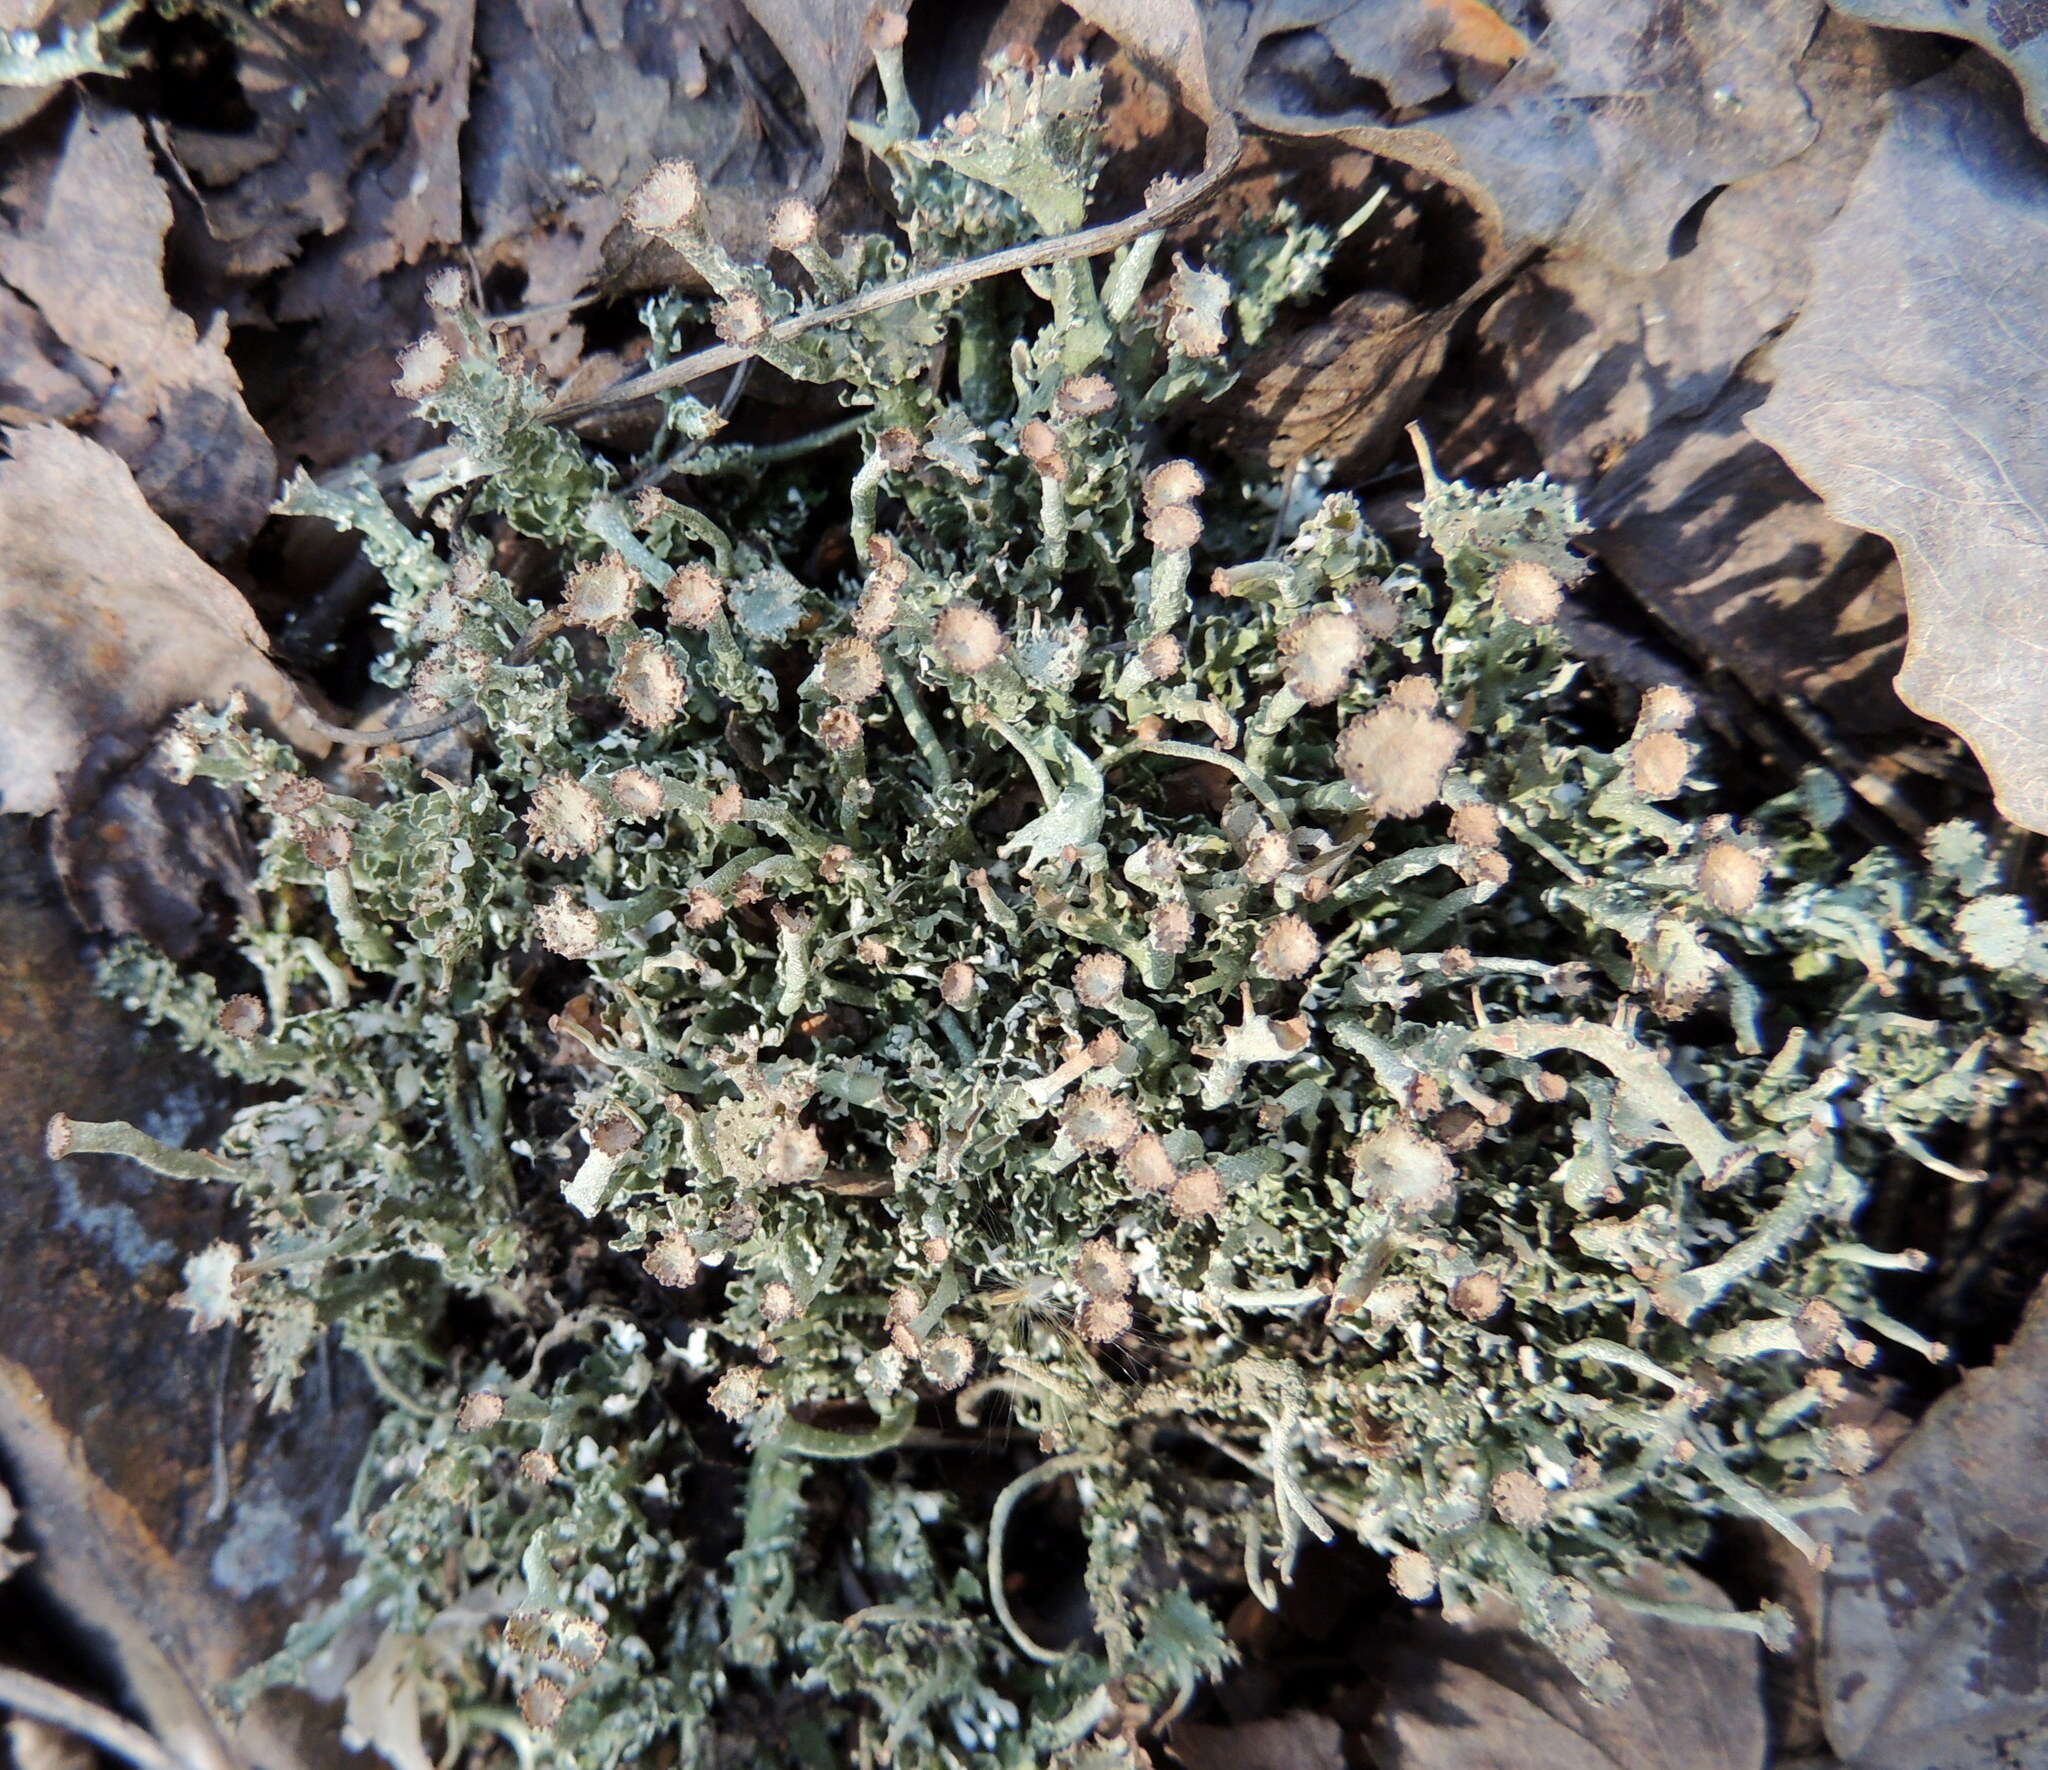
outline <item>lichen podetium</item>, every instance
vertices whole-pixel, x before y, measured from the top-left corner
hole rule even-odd
[[[1592,1601],[1633,1567],[1698,1551],[1716,1515],[1757,1517],[1809,1554],[1807,1477],[1862,1466],[1868,1441],[1830,1418],[1841,1369],[1913,1334],[1877,1309],[1853,1223],[1873,1172],[1979,1108],[2048,1044],[2027,1017],[2048,949],[1973,827],[1943,825],[1924,858],[1849,849],[1826,778],[1760,805],[1718,788],[1688,699],[1663,688],[1620,710],[1560,634],[1581,566],[1569,494],[1541,480],[1486,493],[1424,477],[1421,558],[1397,558],[1343,493],[1307,500],[1160,444],[1329,259],[1331,234],[1292,217],[1163,264],[1157,232],[1110,257],[937,291],[762,346],[775,370],[835,388],[856,419],[807,447],[719,444],[710,410],[673,392],[646,456],[621,465],[543,420],[544,395],[441,278],[438,331],[406,355],[402,382],[458,445],[409,526],[364,473],[292,487],[284,508],[354,529],[388,586],[379,679],[452,728],[321,777],[227,710],[190,712],[174,742],[185,770],[240,788],[261,838],[263,915],[210,975],[125,949],[107,984],[253,1087],[216,1153],[170,1152],[125,1127],[60,1120],[52,1145],[113,1150],[240,1195],[248,1233],[194,1257],[183,1302],[199,1323],[240,1322],[275,1403],[334,1331],[391,1400],[344,1524],[359,1570],[251,1682],[303,1680],[330,1645],[358,1640],[352,1714],[379,1744],[397,1692],[457,1742],[543,1764],[1023,1766],[1137,1763],[1134,1731],[1231,1656],[1212,1604],[1220,1549],[1269,1600],[1309,1535],[1361,1537],[1411,1599],[1501,1594],[1597,1694],[1619,1686]],[[901,231],[825,248],[807,211],[776,216],[785,283],[712,243],[694,174],[659,168],[628,207],[712,287],[716,325],[741,343],[816,302],[1079,224],[1098,160],[1095,75],[1001,67],[972,115],[920,136],[899,91],[866,143],[893,179]],[[1007,1534],[1058,1483],[1077,1496],[1093,1630],[1053,1640],[1004,1579]],[[646,310],[657,364],[701,303],[671,293]],[[1724,1618],[1779,1640],[1784,1616]]]

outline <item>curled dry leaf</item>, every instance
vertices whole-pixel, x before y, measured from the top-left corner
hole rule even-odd
[[[612,12],[590,12],[569,0],[517,0],[485,9],[478,21],[478,52],[491,77],[478,82],[464,145],[465,199],[476,221],[471,246],[481,272],[521,287],[520,305],[539,310],[591,293],[596,284],[656,287],[673,281],[681,262],[619,224],[623,200],[656,161],[682,158],[706,169],[710,229],[736,247],[759,241],[774,206],[762,193],[794,189],[815,166],[815,153],[782,117],[782,105],[801,109],[791,79],[737,0],[661,0]],[[571,313],[542,314],[521,330],[525,347],[551,374],[566,375],[580,358],[584,334]],[[748,229],[739,227],[735,193],[749,197]]]
[[[390,392],[393,356],[422,329],[421,285],[432,262],[462,243],[464,226],[462,132],[469,115],[476,20],[473,0],[301,0],[273,12],[237,43],[237,75],[255,123],[248,129],[215,130],[190,120],[160,128],[158,138],[197,197],[198,224],[181,233],[180,247],[226,288],[281,271],[253,319],[280,319],[301,329],[286,372],[274,378],[264,420],[284,454],[323,468],[374,450],[402,454],[418,431],[410,410]]]
[[[1075,9],[1085,20],[1112,35],[1144,70],[1156,71],[1174,86],[1183,100],[1206,119],[1234,101],[1234,87],[1228,78],[1220,82],[1211,77],[1211,33],[1215,22],[1195,0],[1087,0]]]
[[[1481,330],[1504,353],[1516,396],[1516,420],[1539,442],[1548,469],[1577,482],[1601,474],[1646,435],[1699,416],[1717,401],[1761,342],[1792,319],[1808,293],[1815,241],[1840,210],[1884,123],[1888,92],[1939,71],[1929,46],[1830,16],[1800,59],[1793,75],[1817,125],[1803,150],[1722,190],[1695,213],[1683,254],[1644,273],[1626,271],[1581,252],[1550,253],[1487,313]]]
[[[1846,733],[1897,727],[1905,716],[1889,686],[1904,649],[1904,601],[1897,564],[1878,539],[1839,521],[1742,423],[1769,389],[1757,347],[1797,311],[1810,283],[1812,246],[1842,205],[1883,124],[1885,95],[1940,65],[1932,44],[1829,16],[1798,64],[1796,76],[1819,128],[1797,157],[1727,187],[1697,213],[1688,252],[1645,276],[1581,253],[1554,253],[1506,292],[1481,321],[1483,337],[1505,363],[1518,425],[1536,442],[1548,471],[1583,485],[1582,504],[1601,560],[1694,651],[1728,668],[1765,700],[1789,692],[1815,704]],[[1498,417],[1475,416],[1438,443],[1451,463],[1498,443]]]
[[[1829,1742],[1851,1770],[1997,1770],[2041,1763],[2048,1754],[2048,1653],[2044,1653],[2041,1620],[2048,1595],[2048,1488],[2040,1475],[2048,1454],[2048,1289],[2036,1296],[2011,1344],[1992,1367],[1973,1372],[1939,1401],[1864,1485],[1859,1511],[1815,1517],[1834,1554],[1823,1583],[1822,1705]]]
[[[267,514],[276,468],[272,447],[243,404],[240,380],[226,353],[226,322],[217,317],[204,333],[168,299],[163,280],[164,239],[171,222],[171,204],[154,171],[142,126],[134,117],[84,106],[73,120],[59,154],[27,172],[18,188],[18,215],[0,237],[0,278],[21,301],[7,304],[0,317],[16,322],[8,354],[19,358],[35,348],[18,330],[33,314],[64,351],[63,373],[78,382],[80,391],[35,414],[75,422],[128,463],[151,505],[209,555],[219,556],[244,543]]]
[[[1898,566],[1881,540],[1833,519],[1777,455],[1743,428],[1766,390],[1745,376],[1698,417],[1665,424],[1625,455],[1587,494],[1583,507],[1599,558],[1698,655],[1730,670],[1761,698],[1790,693],[1818,706],[1843,732],[1870,733],[1896,728],[1907,719],[1890,685],[1904,651],[1905,613]]]
[[[288,387],[287,419],[272,423],[288,451],[324,460],[395,443],[411,416],[388,388],[394,349],[420,330],[419,281],[431,265],[464,242],[464,202],[460,142],[470,108],[474,0],[318,0],[311,8],[288,8],[274,21],[307,47],[284,63],[273,48],[265,67],[269,140],[302,109],[319,108],[319,126],[283,135],[284,155],[236,185],[228,197],[257,196],[285,213],[306,191],[328,190],[340,219],[316,237],[287,241],[294,262],[278,280],[272,307],[277,319],[306,326],[313,343]],[[318,70],[319,86],[308,105],[298,67]]]
[[[1444,179],[1472,200],[1508,245],[1569,245],[1642,272],[1666,261],[1681,218],[1710,191],[1784,161],[1810,142],[1815,125],[1792,72],[1822,12],[1820,0],[1557,0],[1541,33],[1528,43],[1502,13],[1473,0],[1360,0],[1333,7],[1310,29],[1295,9],[1200,8],[1191,0],[1081,0],[1080,13],[1171,73],[1189,103],[1206,114],[1234,106],[1253,124],[1285,134],[1331,136]],[[1385,107],[1357,101],[1362,90],[1385,100]]]
[[[216,131],[191,118],[167,127],[164,139],[199,196],[202,237],[192,244],[218,275],[248,279],[278,270],[309,252],[336,251],[365,279],[461,237],[461,190],[457,139],[468,105],[473,0],[304,0],[265,18],[263,30],[241,35],[236,47],[238,84],[254,126]],[[387,137],[387,118],[399,123]]]
[[[1912,627],[1898,692],[1916,710],[1960,732],[1987,767],[2004,814],[2031,829],[2048,830],[2048,602],[2040,591],[2048,559],[2048,316],[2037,295],[2048,275],[2048,157],[1989,83],[1961,70],[1902,93],[1842,212],[1816,246],[1812,296],[1775,353],[1776,386],[1747,423],[1821,494],[1834,517],[1889,538],[1902,560]]]
[[[250,886],[255,864],[230,796],[211,782],[175,780],[160,744],[137,756],[130,733],[93,739],[64,785],[64,804],[49,826],[51,856],[69,906],[88,931],[140,936],[174,956],[187,957],[214,928],[222,905],[253,916],[258,906]]]
[[[808,183],[814,194],[825,187],[838,163],[855,89],[874,61],[868,22],[886,10],[903,10],[904,0],[886,9],[880,0],[742,0],[749,14],[779,50],[800,84],[821,157]]]
[[[1375,1762],[1388,1770],[1683,1770],[1763,1770],[1767,1741],[1759,1645],[1749,1634],[1665,1622],[1601,1599],[1596,1606],[1599,1623],[1612,1635],[1614,1656],[1629,1672],[1633,1688],[1618,1701],[1596,1705],[1561,1663],[1506,1622],[1505,1608],[1490,1598],[1464,1623],[1418,1612],[1408,1638],[1383,1665],[1388,1688],[1371,1734]],[[1683,1573],[1639,1575],[1636,1591],[1682,1602],[1732,1610],[1725,1596],[1698,1574]]]
[[[1452,330],[1474,306],[1503,287],[1523,266],[1520,256],[1485,274],[1448,306],[1422,313],[1398,295],[1371,291],[1342,301],[1321,324],[1258,353],[1246,365],[1219,440],[1230,450],[1256,452],[1280,470],[1307,456],[1329,459],[1347,474],[1368,475],[1386,462],[1442,365]]]
[[[182,706],[242,690],[258,713],[284,735],[317,752],[327,748],[307,723],[292,686],[266,653],[263,630],[237,589],[194,554],[149,507],[125,463],[96,442],[61,429],[38,427],[6,433],[12,459],[0,464],[0,553],[9,563],[0,585],[0,703],[8,708],[8,742],[0,748],[0,810],[37,814],[53,809],[90,743],[108,735],[141,738]]]
[[[247,135],[176,126],[166,136],[203,202],[204,259],[217,278],[244,279],[282,267],[267,313],[305,327],[267,422],[284,450],[323,468],[367,451],[408,454],[418,438],[410,412],[390,391],[392,356],[422,329],[424,279],[437,260],[465,244],[478,272],[525,314],[519,345],[551,377],[568,377],[587,361],[575,303],[604,289],[653,287],[670,281],[677,263],[644,264],[639,241],[618,226],[622,198],[657,160],[680,156],[713,169],[712,226],[722,239],[758,238],[772,205],[760,196],[816,177],[817,147],[783,113],[802,115],[799,80],[821,72],[788,45],[785,61],[739,0],[671,0],[592,12],[566,0],[514,0],[481,8],[464,0],[309,0],[267,20],[265,34],[240,46],[240,73],[259,124]],[[835,154],[845,112],[828,125]]]
[[[1981,7],[1964,0],[1833,0],[1835,10],[1872,25],[1917,32],[1940,33],[1967,39],[2001,60],[2018,82],[2025,97],[2029,120],[2035,133],[2048,139],[2048,10],[2031,0],[1993,0]]]

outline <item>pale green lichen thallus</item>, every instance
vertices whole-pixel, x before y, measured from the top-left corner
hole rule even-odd
[[[1391,552],[1344,493],[1301,499],[1172,440],[1330,256],[1334,236],[1293,216],[1174,255],[1158,237],[766,340],[778,321],[922,269],[1079,226],[1100,155],[1094,73],[1000,67],[973,112],[919,135],[885,43],[890,110],[863,138],[892,183],[901,227],[828,245],[806,205],[778,211],[766,268],[717,245],[691,168],[657,167],[626,211],[710,286],[710,322],[784,375],[836,389],[849,421],[797,443],[730,444],[706,404],[670,393],[648,452],[622,464],[541,419],[546,393],[440,277],[435,331],[405,353],[400,386],[457,446],[413,523],[388,508],[369,472],[292,486],[285,508],[352,528],[386,581],[379,681],[452,730],[323,774],[223,709],[190,712],[175,742],[187,771],[238,788],[261,846],[261,913],[213,975],[125,949],[107,985],[251,1088],[216,1152],[173,1152],[122,1125],[59,1120],[53,1148],[110,1151],[237,1192],[247,1231],[192,1258],[182,1306],[247,1336],[264,1394],[292,1406],[314,1346],[336,1332],[389,1400],[345,1524],[357,1571],[255,1681],[349,1682],[351,1725],[407,1765],[393,1712],[508,1764],[1026,1766],[1136,1763],[1133,1729],[1225,1663],[1231,1580],[1272,1599],[1308,1536],[1362,1538],[1413,1600],[1501,1594],[1597,1694],[1619,1685],[1592,1600],[1631,1569],[1700,1550],[1716,1516],[1754,1517],[1811,1555],[1809,1476],[1861,1468],[1871,1446],[1831,1405],[1884,1341],[1939,1354],[1876,1307],[1856,1212],[1881,1165],[1925,1160],[2048,1043],[2026,1009],[2048,979],[2048,937],[1999,886],[1987,837],[1950,823],[1921,856],[1854,852],[1826,777],[1763,804],[1714,783],[1714,748],[1675,688],[1620,705],[1566,645],[1577,521],[1559,486],[1423,484],[1417,557]],[[1005,1575],[1023,1517],[1080,1534],[1091,1627],[1056,1637]],[[701,296],[648,302],[653,363],[673,360]],[[1784,1616],[1719,1617],[1781,1640]]]

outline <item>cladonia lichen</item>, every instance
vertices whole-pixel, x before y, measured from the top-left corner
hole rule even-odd
[[[1882,1165],[1923,1160],[2044,1044],[2025,1007],[2048,979],[2048,943],[1968,825],[1938,828],[1925,857],[1853,851],[1826,777],[1762,804],[1716,782],[1715,748],[1676,689],[1620,711],[1557,626],[1582,572],[1570,495],[1542,480],[1481,492],[1426,474],[1415,557],[1394,552],[1341,491],[1301,506],[1228,460],[1181,458],[1175,422],[1229,385],[1234,352],[1320,274],[1332,236],[1294,223],[1171,254],[1149,233],[1114,254],[935,292],[761,345],[774,370],[837,389],[853,425],[774,447],[719,442],[716,413],[676,392],[642,456],[616,460],[545,420],[545,393],[447,283],[401,380],[456,445],[407,521],[365,472],[293,485],[284,508],[353,529],[387,585],[379,679],[439,732],[318,772],[227,708],[187,714],[174,743],[186,772],[239,788],[260,841],[262,916],[207,973],[131,948],[109,962],[108,985],[251,1086],[216,1151],[175,1151],[123,1126],[58,1120],[52,1151],[112,1149],[186,1180],[232,1185],[247,1229],[193,1258],[181,1306],[250,1337],[264,1394],[283,1407],[327,1335],[359,1357],[389,1402],[343,1524],[357,1571],[256,1681],[346,1672],[355,1731],[407,1764],[388,1718],[414,1704],[440,1746],[503,1744],[525,1764],[1137,1764],[1137,1732],[1226,1662],[1219,1563],[1270,1603],[1308,1536],[1361,1538],[1413,1600],[1500,1594],[1597,1694],[1620,1687],[1592,1603],[1632,1568],[1697,1552],[1717,1515],[1756,1518],[1810,1555],[1811,1475],[1860,1467],[1869,1442],[1831,1417],[1843,1376],[1885,1341],[1929,1349],[1875,1305],[1856,1212]],[[738,263],[705,230],[694,172],[657,168],[627,212],[692,266],[728,339],[917,270],[1078,226],[1098,160],[1094,74],[1001,66],[973,113],[920,136],[900,92],[863,139],[893,182],[901,230],[826,245],[809,211],[777,217],[778,264]],[[1055,1490],[1074,1496],[1091,1623],[1057,1633],[1008,1550]],[[648,304],[657,365],[707,309],[679,292]],[[1781,1641],[1783,1614],[1722,1618]]]

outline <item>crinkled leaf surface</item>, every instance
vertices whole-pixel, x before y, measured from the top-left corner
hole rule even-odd
[[[1900,553],[1912,625],[1899,691],[1911,707],[1961,733],[1985,764],[2006,816],[2033,829],[2048,831],[2048,457],[2048,312],[2039,295],[2048,278],[2048,156],[1985,82],[1947,75],[1896,96],[1892,116],[1838,218],[1816,246],[1812,295],[1775,353],[1776,387],[1747,424],[1791,463],[1841,520],[1886,536]]]
[[[1628,268],[1646,272],[1671,257],[1674,229],[1710,191],[1790,159],[1811,142],[1816,126],[1794,72],[1822,11],[1820,0],[1559,0],[1521,55],[1514,26],[1485,7],[1426,0],[1354,0],[1350,3],[1199,9],[1189,0],[1084,0],[1077,10],[1170,72],[1197,109],[1235,105],[1251,123],[1283,133],[1328,136],[1411,165],[1455,186],[1478,206],[1509,246],[1569,244]],[[1377,107],[1422,104],[1432,107],[1416,120]]]
[[[38,814],[57,805],[64,781],[96,738],[125,734],[138,738],[192,700],[220,700],[239,688],[278,730],[324,750],[303,720],[291,685],[266,653],[263,630],[237,588],[194,554],[146,504],[135,478],[118,456],[91,440],[52,426],[7,432],[12,458],[0,464],[0,554],[8,563],[0,584],[0,704],[7,708],[7,742],[0,746],[0,810]]]
[[[251,916],[258,908],[249,883],[255,862],[236,819],[234,801],[207,782],[173,779],[161,745],[136,755],[133,733],[114,733],[93,740],[64,784],[64,803],[47,827],[52,861],[70,907],[82,926],[93,931],[140,936],[175,956],[188,956],[214,933],[223,903]]]
[[[1859,1513],[1825,1514],[1835,1558],[1826,1576],[1821,1690],[1829,1741],[1851,1770],[1999,1770],[2048,1762],[2048,1482],[2048,1291],[2041,1292],[1996,1365],[1969,1373],[1867,1481]]]
[[[1887,94],[1940,68],[1938,45],[1829,15],[1795,69],[1818,128],[1796,156],[1730,185],[1693,213],[1686,252],[1644,274],[1583,251],[1550,252],[1486,311],[1482,335],[1505,362],[1515,424],[1537,443],[1547,470],[1578,484],[1598,556],[1697,654],[1731,671],[1767,701],[1789,692],[1818,707],[1840,732],[1857,734],[1898,728],[1907,718],[1890,686],[1904,652],[1905,616],[1899,568],[1881,540],[1838,520],[1742,422],[1769,390],[1757,347],[1796,313],[1809,285],[1813,245],[1842,206],[1884,123]],[[1449,462],[1498,444],[1502,417],[1480,408],[1439,441]]]
[[[1234,402],[1219,439],[1228,449],[1261,455],[1278,470],[1308,456],[1331,460],[1352,474],[1369,475],[1393,453],[1424,392],[1442,367],[1451,333],[1463,316],[1521,268],[1513,259],[1476,281],[1448,306],[1420,313],[1398,296],[1372,290],[1340,302],[1325,321],[1262,351],[1245,365],[1242,396]]]
[[[867,30],[870,19],[884,10],[879,0],[743,0],[749,14],[773,41],[799,82],[822,155],[811,180],[812,187],[821,190],[838,163],[854,91],[873,61]]]
[[[1835,10],[1871,24],[1903,30],[1940,33],[1968,39],[1997,57],[2007,66],[2024,91],[2030,121],[2036,134],[2048,136],[2048,8],[2038,0],[1835,0]]]
[[[210,556],[226,553],[247,539],[268,512],[276,466],[270,444],[243,404],[240,379],[226,352],[226,325],[217,319],[203,331],[171,302],[164,285],[164,241],[173,214],[136,117],[80,108],[55,158],[27,168],[14,189],[16,217],[0,235],[0,276],[69,355],[64,367],[83,384],[91,414],[67,398],[38,415],[82,419],[93,435],[127,462],[151,504]]]
[[[1519,424],[1539,442],[1548,470],[1579,482],[1603,473],[1625,451],[1662,427],[1685,425],[1714,404],[1760,343],[1796,315],[1809,289],[1815,241],[1840,211],[1885,122],[1887,94],[1940,70],[1933,46],[1830,16],[1798,62],[1794,77],[1817,125],[1802,151],[1719,192],[1695,214],[1684,254],[1638,274],[1582,252],[1550,252],[1487,312],[1482,330],[1507,355]]]
[[[1661,425],[1612,465],[1589,490],[1582,509],[1594,528],[1591,545],[1608,567],[1702,657],[1734,673],[1755,693],[1767,697],[1789,692],[1819,707],[1842,732],[1875,733],[1909,723],[1890,685],[1902,655],[1906,623],[1897,564],[1878,538],[1834,519],[1775,453],[1743,428],[1765,389],[1743,377],[1699,415]]]
[[[277,12],[237,44],[237,78],[254,126],[214,128],[188,117],[166,130],[179,164],[203,195],[202,229],[191,248],[222,275],[253,276],[283,267],[328,240],[368,275],[417,257],[431,245],[459,243],[462,224],[457,136],[468,108],[473,0],[305,0]]]
[[[823,9],[746,7],[738,0],[659,0],[632,6],[529,0],[303,0],[236,44],[237,77],[256,120],[247,131],[180,122],[164,133],[204,207],[182,244],[225,289],[277,271],[270,287],[238,291],[236,318],[282,320],[302,329],[262,414],[283,452],[325,469],[368,451],[401,456],[419,445],[413,414],[390,393],[393,354],[428,324],[422,289],[428,271],[462,247],[499,305],[521,308],[520,348],[559,379],[589,363],[573,305],[603,285],[648,288],[673,281],[677,265],[618,224],[622,199],[657,158],[692,157],[706,170],[714,227],[727,240],[758,239],[776,194],[820,177],[821,154],[799,122],[815,98],[828,159],[835,157],[851,92],[868,65],[859,26]],[[599,380],[618,368],[599,358]]]
[[[493,76],[477,85],[465,144],[465,196],[476,223],[472,245],[484,273],[523,277],[521,301],[529,307],[567,301],[623,268],[637,287],[672,282],[678,263],[672,258],[643,276],[607,259],[607,251],[631,255],[647,243],[619,225],[621,203],[649,166],[666,157],[690,158],[705,170],[713,231],[737,243],[735,199],[743,196],[754,236],[774,205],[767,192],[790,189],[815,168],[816,156],[774,108],[780,102],[802,109],[767,40],[734,0],[584,8],[569,0],[494,0],[478,18],[478,52]],[[566,373],[581,352],[582,331],[566,316],[526,329],[526,345],[552,373]]]

